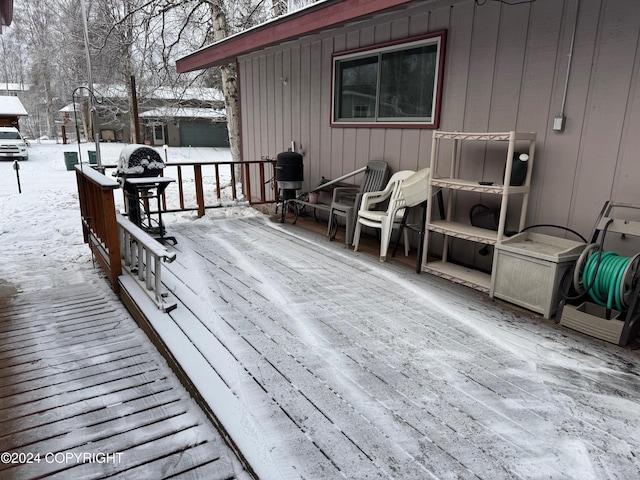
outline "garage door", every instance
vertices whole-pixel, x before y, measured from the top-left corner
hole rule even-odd
[[[205,121],[184,121],[180,123],[180,146],[189,146],[200,147],[204,146],[217,147],[228,147],[229,145],[226,123],[213,123]]]

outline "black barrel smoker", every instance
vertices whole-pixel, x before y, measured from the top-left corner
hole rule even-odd
[[[176,244],[175,237],[165,237],[165,228],[162,221],[161,202],[162,195],[169,183],[175,182],[172,178],[161,177],[165,164],[158,152],[150,147],[134,144],[123,147],[119,157],[116,174],[125,194],[127,214],[130,221],[148,233],[162,241],[169,240]],[[152,199],[157,199],[157,211],[152,211],[150,205]]]
[[[288,201],[296,197],[296,192],[302,188],[303,177],[303,158],[301,154],[295,152],[287,151],[278,154],[276,159],[275,174],[279,192],[279,197],[282,204],[282,215],[281,222],[284,223],[287,205]]]

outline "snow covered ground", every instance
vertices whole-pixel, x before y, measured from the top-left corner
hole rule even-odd
[[[67,171],[64,159],[64,152],[78,152],[78,144],[63,145],[54,141],[34,142],[29,149],[29,160],[18,162],[21,194],[13,161],[0,161],[0,241],[2,257],[18,262],[23,255],[38,256],[42,268],[58,265],[67,270],[91,270],[91,257],[89,249],[83,242],[79,211],[75,171]],[[229,149],[203,148],[177,148],[169,147],[167,151],[168,162],[203,161],[231,161]],[[124,145],[117,143],[99,144],[103,166],[116,165],[118,157]],[[185,167],[185,203],[195,207],[195,195],[192,183],[193,173]],[[80,147],[83,161],[88,162],[88,150],[95,150],[95,143],[82,143]],[[19,273],[14,279],[9,270],[0,275],[5,282],[21,282]],[[228,192],[230,177],[228,170],[221,172],[221,182]],[[116,208],[123,209],[123,198],[119,191],[115,193]],[[174,183],[167,191],[177,203],[177,188]],[[205,172],[205,184],[210,185],[213,181],[213,171]],[[211,211],[210,215],[227,215],[227,209],[222,208]],[[29,290],[47,286],[35,283],[20,287]],[[189,219],[194,217],[194,213],[185,213],[175,218]],[[229,193],[223,193],[222,201],[231,204]],[[166,176],[175,176],[175,168],[167,168]],[[161,148],[156,148],[164,159],[166,152]],[[216,204],[216,198],[208,198],[209,203]],[[107,170],[108,175],[114,170]]]

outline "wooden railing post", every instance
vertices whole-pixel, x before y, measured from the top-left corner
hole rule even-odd
[[[250,168],[250,164],[246,163],[244,164],[245,168],[245,171],[243,176],[244,178],[244,188],[245,198],[250,202],[252,197],[251,194],[251,189]]]
[[[219,166],[217,163],[215,166],[215,172],[216,192],[216,197],[219,201],[221,198],[221,188],[220,181]],[[232,164],[230,168],[234,168]]]
[[[178,165],[177,168],[178,183],[179,201],[180,209],[184,211],[184,195],[183,188],[182,173],[182,169],[180,165]]]
[[[235,166],[233,163],[230,170],[231,176],[232,200],[237,200],[236,183]]]
[[[198,219],[205,215],[205,209],[204,194],[202,172],[202,166],[199,164],[195,164],[194,167],[195,184],[196,194],[196,198],[198,210]]]
[[[264,163],[260,163],[259,165],[259,169],[260,191],[260,201],[263,202],[266,200],[266,187],[265,174]]]

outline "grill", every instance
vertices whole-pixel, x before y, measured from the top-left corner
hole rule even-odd
[[[123,148],[120,154],[117,167],[117,176],[124,179],[128,178],[151,177],[159,177],[166,165],[157,151],[149,147],[133,144]]]
[[[280,199],[282,203],[282,223],[284,223],[285,214],[288,201],[296,197],[296,191],[302,189],[303,175],[303,158],[301,154],[289,151],[283,152],[277,155],[275,168],[277,185],[280,193]]]
[[[133,144],[125,147],[120,154],[117,167],[116,174],[125,193],[128,218],[133,223],[162,242],[171,241],[177,243],[174,237],[166,237],[162,216],[160,200],[168,184],[175,180],[161,176],[165,167],[165,163],[157,151],[149,147]],[[152,211],[149,204],[152,199],[157,199],[157,211]]]

